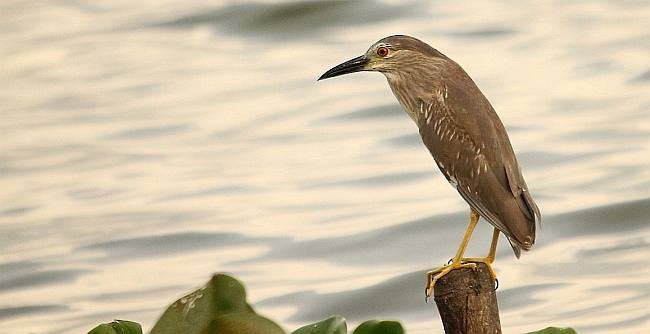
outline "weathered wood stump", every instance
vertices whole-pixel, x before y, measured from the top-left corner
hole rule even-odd
[[[434,298],[442,320],[446,334],[492,334],[501,333],[501,329],[494,282],[486,265],[478,262],[476,268],[463,268],[454,270],[438,280],[434,288]]]

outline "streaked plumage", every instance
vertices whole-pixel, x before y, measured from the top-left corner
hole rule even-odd
[[[504,126],[489,102],[466,72],[455,62],[422,41],[409,36],[397,35],[385,38],[372,45],[364,55],[334,67],[321,76],[318,80],[359,71],[378,71],[385,75],[392,91],[403,108],[417,126],[422,139],[442,173],[472,209],[470,216],[470,224],[451,264],[427,273],[426,296],[430,296],[436,281],[451,270],[479,262],[486,263],[494,277],[490,264],[494,259],[499,231],[506,235],[518,258],[522,250],[529,250],[535,242],[536,223],[541,219],[539,210],[528,190]],[[464,258],[463,254],[478,218],[477,213],[495,227],[489,254],[484,258]]]
[[[380,40],[378,44],[390,45],[397,48],[416,51],[420,56],[409,55],[407,64],[403,60],[399,70],[385,75],[395,96],[417,125],[424,144],[429,150],[442,173],[471,207],[508,237],[518,258],[522,249],[529,250],[535,241],[535,224],[540,218],[539,209],[530,195],[505,129],[492,106],[473,81],[457,63],[420,41],[406,36],[393,36]]]

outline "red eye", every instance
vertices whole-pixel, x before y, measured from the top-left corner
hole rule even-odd
[[[379,47],[376,52],[378,56],[384,57],[388,55],[389,51],[386,47]]]

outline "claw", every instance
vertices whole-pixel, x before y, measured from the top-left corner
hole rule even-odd
[[[453,260],[452,263],[438,268],[431,271],[427,272],[427,284],[425,288],[425,301],[428,301],[432,294],[436,283],[438,280],[450,272],[455,269],[462,268],[475,268],[477,263],[463,263],[459,260],[455,262]]]
[[[460,260],[464,263],[484,263],[487,267],[493,280],[497,281],[497,288],[498,286],[498,282],[496,274],[491,265],[494,260],[494,259],[490,257],[487,257],[483,258],[463,258]]]

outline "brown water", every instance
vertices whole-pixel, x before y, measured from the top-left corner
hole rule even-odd
[[[0,326],[2,333],[78,333],[115,318],[138,320],[148,329],[168,303],[204,282],[216,270],[233,273],[247,284],[250,298],[260,312],[279,321],[289,329],[337,313],[354,323],[371,318],[401,319],[410,333],[443,332],[433,304],[423,303],[423,272],[451,258],[467,221],[466,205],[441,176],[419,139],[413,124],[400,109],[381,75],[368,72],[316,83],[315,79],[329,67],[363,53],[371,43],[389,34],[404,33],[423,39],[462,64],[489,98],[507,126],[530,187],[543,212],[544,222],[535,249],[516,260],[503,239],[495,266],[501,285],[498,294],[505,333],[517,333],[553,325],[574,327],[582,333],[640,333],[650,329],[650,46],[650,6],[647,1],[496,1],[461,4],[449,2],[226,2],[222,3],[161,1],[145,3],[121,0],[108,2],[74,1],[3,1],[0,5],[0,287]],[[474,236],[469,253],[481,256],[487,249],[491,228],[483,222]]]

